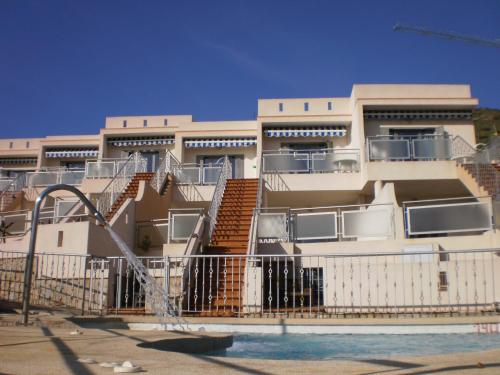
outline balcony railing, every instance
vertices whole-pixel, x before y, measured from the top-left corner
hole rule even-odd
[[[127,163],[128,157],[127,159],[119,158],[115,159],[109,158],[111,159],[106,159],[90,160],[86,161],[85,170],[85,177],[93,179],[106,178],[112,178],[120,171],[121,167]]]
[[[257,222],[257,237],[259,243],[288,242],[350,241],[360,239],[388,239],[394,237],[394,209],[392,204],[376,204],[368,205],[336,206],[294,209],[284,208],[263,208],[259,210]]]
[[[199,208],[187,209],[170,209],[168,213],[168,217],[164,219],[158,219],[147,221],[138,222],[136,225],[136,245],[138,248],[151,247],[160,247],[168,243],[185,243],[191,235],[198,221],[203,209]]]
[[[295,151],[285,149],[276,151],[264,151],[262,157],[262,169],[263,173],[308,173],[355,172],[359,171],[360,152],[356,149],[336,149],[314,150],[307,150]]]
[[[424,136],[385,136],[367,137],[368,156],[370,161],[408,161],[412,160],[416,161],[427,160],[451,160],[453,157],[453,140],[451,136],[437,135],[428,135]]]
[[[215,185],[217,182],[222,169],[222,164],[215,164],[201,165],[193,163],[185,163],[173,167],[173,172],[176,178],[176,182],[179,184],[209,185]]]
[[[455,198],[435,200],[428,200],[403,202],[405,217],[405,231],[407,237],[438,235],[449,235],[466,234],[489,231],[494,229],[492,202],[491,197],[465,197],[463,198]]]
[[[36,172],[27,172],[27,187],[42,187],[51,185],[56,184],[79,185],[81,184],[85,176],[85,169],[72,169],[59,168],[55,169],[43,169]]]

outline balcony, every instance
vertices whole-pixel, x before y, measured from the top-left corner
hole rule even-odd
[[[164,219],[156,219],[148,221],[138,222],[136,225],[136,247],[144,249],[145,247],[152,248],[160,248],[165,244],[174,244],[178,243],[185,244],[191,236],[191,235],[204,209],[195,208],[193,209],[170,209],[168,213],[168,217]]]
[[[335,173],[358,172],[360,163],[360,154],[358,149],[335,149],[313,150],[307,150],[295,151],[284,149],[275,151],[264,151],[262,158],[262,169],[263,173],[302,173],[306,174],[321,173]]]
[[[85,169],[70,169],[62,168],[50,169],[46,168],[48,169],[43,169],[36,172],[31,172],[27,173],[27,187],[44,187],[55,184],[80,185],[85,177]]]
[[[112,178],[120,171],[123,166],[127,163],[128,159],[101,159],[97,160],[90,160],[86,161],[85,170],[85,178],[94,179],[108,178]]]
[[[405,136],[401,137],[391,136],[380,136],[368,137],[366,142],[369,161],[418,161],[441,160],[451,160],[453,157],[453,140],[451,136],[437,135],[413,136]]]
[[[220,164],[212,164],[204,165],[192,163],[184,163],[173,167],[173,172],[176,178],[177,184],[184,185],[215,185],[218,179],[222,168]]]
[[[404,212],[405,234],[407,238],[474,234],[479,234],[494,229],[492,201],[491,197],[464,197],[462,198],[455,198],[435,200],[427,200],[403,202]]]
[[[353,241],[361,239],[389,239],[394,238],[394,209],[392,204],[376,204],[374,205],[357,205],[322,207],[293,209],[285,208],[264,208],[259,211],[257,227],[257,238],[259,243],[292,242],[319,242],[342,241]]]

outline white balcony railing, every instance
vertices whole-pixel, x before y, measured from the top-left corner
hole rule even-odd
[[[302,173],[355,172],[359,171],[360,152],[356,149],[334,149],[293,151],[284,149],[276,151],[264,151],[262,157],[262,169],[263,173]]]
[[[43,187],[55,184],[80,185],[85,177],[85,169],[74,169],[59,168],[55,169],[44,169],[34,172],[27,172],[27,187]]]
[[[168,213],[168,217],[164,219],[157,219],[139,222],[136,225],[136,246],[143,249],[153,247],[157,248],[169,243],[185,243],[191,235],[203,211],[201,208],[187,209],[170,209]]]
[[[466,234],[489,231],[494,229],[492,202],[491,197],[466,197],[462,198],[456,198],[433,200],[411,201],[403,202],[405,219],[405,231],[407,237],[435,235]]]
[[[392,204],[375,204],[373,205],[359,205],[304,208],[299,209],[279,208],[263,208],[259,210],[257,222],[257,237],[259,243],[280,242],[306,242],[329,241],[350,241],[358,239],[389,239],[394,237],[394,209]]]
[[[370,161],[388,161],[431,160],[451,160],[453,157],[453,140],[451,136],[437,135],[413,136],[382,136],[368,137],[367,140],[368,156]]]
[[[222,169],[222,164],[214,164],[202,165],[191,163],[183,163],[185,164],[180,164],[173,167],[173,172],[176,178],[176,183],[183,185],[191,184],[198,185],[213,185],[217,184],[218,179]]]
[[[120,159],[106,159],[90,160],[86,161],[85,172],[85,177],[90,179],[109,178],[113,178],[127,161],[129,159]]]

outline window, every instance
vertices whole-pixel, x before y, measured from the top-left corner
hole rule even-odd
[[[307,111],[305,112],[309,111],[309,104],[310,103],[306,102],[304,104],[304,111]]]
[[[332,102],[328,102],[327,105],[328,110],[331,111],[333,107],[332,104]]]
[[[147,127],[147,121],[145,118],[143,121],[143,127]]]
[[[123,124],[122,127],[125,128],[127,127],[127,120],[123,120]]]
[[[444,271],[440,271],[439,274],[439,281],[438,290],[441,291],[446,291],[448,290],[448,286],[447,273]]]
[[[164,119],[164,126],[167,126],[168,124],[168,119]]]
[[[13,147],[13,142],[10,142],[9,147],[11,150]]]
[[[30,147],[30,143],[28,140],[26,143],[26,148],[29,148]]]
[[[279,103],[279,112],[283,112],[283,103]]]
[[[57,242],[57,247],[62,247],[63,245],[63,231],[58,231]]]

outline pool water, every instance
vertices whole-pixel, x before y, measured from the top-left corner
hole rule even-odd
[[[442,334],[394,335],[323,335],[285,334],[281,335],[259,334],[243,334],[234,336],[233,346],[223,351],[210,353],[210,355],[241,358],[272,359],[322,360],[335,359],[387,357],[409,355],[430,355],[472,351],[477,351],[500,348],[500,334]]]

